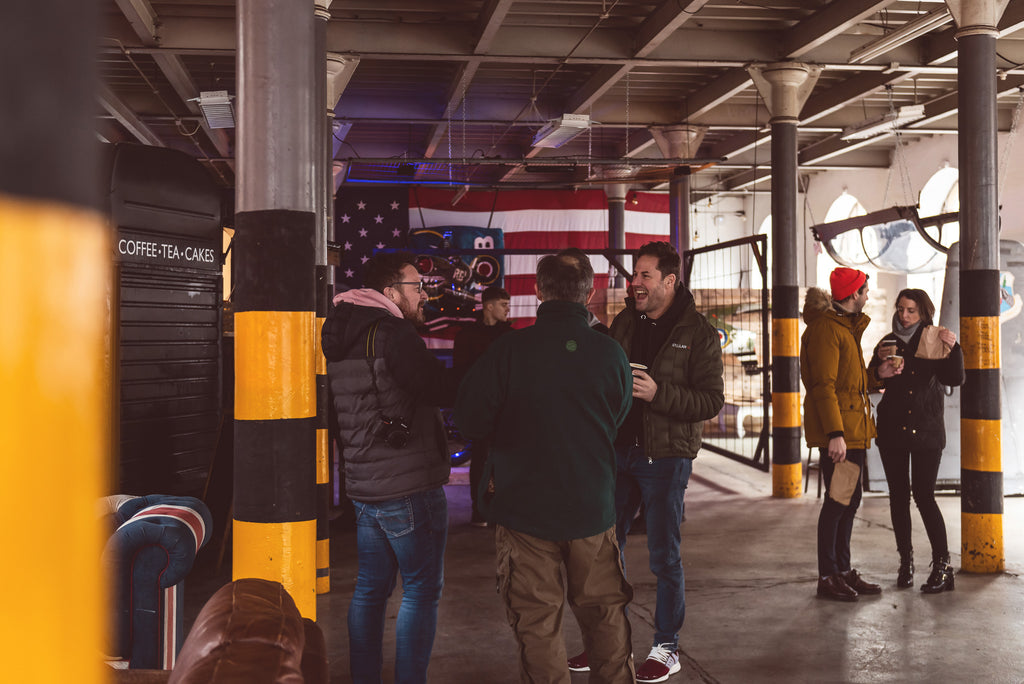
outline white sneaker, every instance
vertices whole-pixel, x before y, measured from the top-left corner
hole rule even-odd
[[[653,647],[646,661],[636,671],[636,682],[663,682],[671,675],[677,673],[681,670],[677,647],[672,644],[658,644]]]

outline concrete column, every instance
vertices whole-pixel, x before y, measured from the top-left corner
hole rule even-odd
[[[258,577],[282,582],[305,617],[316,618],[316,441],[315,320],[316,200],[315,128],[324,115],[315,107],[316,51],[300,47],[315,45],[314,12],[296,10],[290,0],[239,0],[237,69],[240,107],[237,140],[239,174],[236,193],[235,386],[235,432],[233,578]]]
[[[5,682],[106,682],[109,671],[98,654],[106,651],[110,605],[100,556],[110,532],[97,514],[97,501],[110,491],[111,372],[108,342],[111,323],[112,236],[99,206],[100,170],[93,118],[95,107],[97,2],[13,0],[4,4],[0,38],[0,88],[6,101],[0,112],[4,140],[0,148],[0,287],[4,293],[0,319],[0,450],[4,465],[0,545],[8,559],[0,565],[5,629],[0,644]]]
[[[820,68],[796,63],[753,65],[748,70],[765,101],[771,115],[772,215],[771,265],[772,275],[772,459],[773,497],[794,498],[802,494],[802,457],[799,389],[799,309],[797,216],[797,126],[799,113],[820,73]]]
[[[316,396],[317,408],[315,461],[316,465],[317,513],[316,536],[316,594],[324,594],[330,592],[330,546],[329,519],[331,499],[330,466],[331,451],[328,430],[328,411],[332,410],[328,400],[326,360],[319,342],[321,330],[328,314],[333,293],[333,280],[327,257],[327,245],[329,237],[333,191],[332,147],[330,142],[333,108],[327,106],[327,59],[326,42],[327,24],[330,19],[330,0],[315,0],[315,90],[316,143],[314,157],[316,175],[314,196],[316,204],[316,323],[314,341],[314,356],[316,376]]]
[[[689,250],[691,245],[691,234],[689,205],[691,172],[688,166],[680,166],[675,169],[669,185],[669,200],[670,242],[683,259],[683,265],[682,282],[689,288],[689,271],[685,257],[685,252]]]
[[[682,257],[690,248],[692,231],[690,225],[690,167],[681,166],[676,169],[670,182],[670,242]],[[670,126],[657,126],[649,129],[664,158],[682,159],[695,157],[708,127],[685,124]],[[689,273],[682,273],[684,285],[689,283]],[[684,258],[684,272],[686,262]]]
[[[958,51],[960,197],[960,329],[966,372],[961,398],[962,569],[972,572],[1001,572],[1004,568],[1001,445],[999,288],[998,189],[996,90],[996,25],[1007,3],[991,0],[947,2],[956,22]]]
[[[625,205],[628,188],[625,184],[613,184],[608,186],[606,191],[609,208],[608,237],[608,248],[613,249],[625,249]],[[616,288],[622,288],[626,286],[625,278],[616,271],[610,278],[609,287]],[[619,261],[624,261],[623,256],[618,256]]]

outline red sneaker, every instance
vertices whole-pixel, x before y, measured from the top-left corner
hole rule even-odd
[[[568,670],[575,672],[586,672],[590,671],[587,654],[585,651],[576,656],[568,659]]]
[[[677,648],[671,644],[658,644],[653,647],[646,661],[636,671],[636,682],[663,682],[671,675],[677,673],[681,670]]]

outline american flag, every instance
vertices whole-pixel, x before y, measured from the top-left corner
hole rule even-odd
[[[363,272],[365,264],[376,250],[388,248],[406,248],[409,225],[409,193],[406,186],[342,186],[336,194],[334,219],[335,227],[335,242],[339,244],[340,262],[336,274],[337,290],[342,291],[363,286]]]
[[[410,197],[409,225],[414,229],[442,226],[485,226],[503,230],[504,248],[538,250],[538,255],[506,255],[504,262],[504,287],[511,293],[511,314],[516,327],[533,323],[538,302],[534,293],[535,269],[540,256],[570,246],[593,250],[606,248],[608,244],[608,204],[604,190],[543,190],[471,191],[455,202],[455,191],[437,188],[420,188]],[[649,240],[667,240],[669,233],[669,197],[665,194],[630,192],[626,202],[625,223],[625,248],[634,250]],[[606,288],[613,271],[605,257],[593,255],[591,261],[595,270],[595,287]],[[623,261],[625,268],[631,268],[631,258]]]

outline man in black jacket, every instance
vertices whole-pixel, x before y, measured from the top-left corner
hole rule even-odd
[[[481,308],[479,320],[472,324],[461,329],[454,339],[453,352],[453,366],[460,379],[464,377],[469,368],[480,358],[494,340],[512,329],[508,319],[510,308],[510,295],[504,288],[492,286],[485,289],[481,296]],[[478,490],[489,452],[489,445],[486,439],[474,439],[467,447],[470,453],[471,524],[475,526],[486,526],[486,521],[478,507]]]
[[[355,507],[359,569],[348,615],[351,675],[354,682],[380,681],[386,603],[401,572],[403,593],[396,629],[396,681],[425,682],[436,626],[448,525],[447,502],[443,487],[450,475],[446,435],[438,406],[452,404],[457,386],[456,378],[427,348],[414,327],[422,321],[426,296],[411,254],[375,255],[366,265],[365,288],[339,294],[323,327],[322,340],[345,465],[347,492]]]
[[[684,577],[680,551],[684,494],[701,441],[703,421],[716,416],[724,404],[724,382],[720,338],[715,328],[696,310],[693,296],[680,282],[680,256],[668,242],[650,242],[643,245],[634,257],[633,295],[613,321],[609,333],[623,347],[633,367],[633,406],[616,438],[617,466],[616,498],[618,543],[624,549],[631,522],[642,502],[645,512],[650,567],[657,580],[653,646],[646,660],[636,669],[637,682],[661,682],[679,671],[678,636],[685,616]],[[570,670],[588,669],[587,653],[569,660]]]

